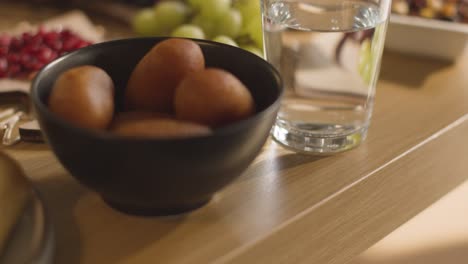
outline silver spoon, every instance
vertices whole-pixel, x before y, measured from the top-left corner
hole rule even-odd
[[[14,133],[16,127],[17,127],[18,123],[25,114],[23,111],[18,111],[0,123],[0,128],[4,129],[4,134],[2,140],[2,144],[8,146],[10,146],[20,141],[20,137],[19,133]]]

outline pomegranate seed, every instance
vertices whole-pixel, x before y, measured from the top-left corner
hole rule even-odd
[[[48,45],[50,45],[57,41],[60,37],[59,33],[55,31],[52,31],[45,34],[44,35],[44,42]]]
[[[11,64],[19,63],[20,62],[20,58],[18,54],[17,54],[11,53],[13,54],[8,54],[7,57],[8,62]]]
[[[79,43],[81,41],[78,38],[74,37],[70,37],[63,42],[63,46],[62,50],[68,52],[74,50]]]
[[[38,61],[34,61],[36,62],[32,62],[30,65],[30,69],[34,71],[38,71],[39,70],[44,66],[45,66],[45,63],[40,62]]]
[[[20,55],[20,64],[25,65],[29,63],[33,60],[33,58],[30,54],[26,53],[24,53]]]
[[[62,31],[61,32],[61,36],[65,39],[66,39],[73,36],[73,34],[70,30],[66,29]]]
[[[11,42],[11,38],[12,39],[10,36],[6,35],[1,35],[0,38],[0,46],[9,46]]]
[[[22,39],[18,38],[12,38],[11,40],[10,47],[11,49],[16,51],[20,50],[23,44],[23,43]]]
[[[4,56],[8,55],[9,51],[9,47],[7,46],[0,46],[0,56]]]
[[[76,44],[75,48],[78,49],[89,46],[91,43],[81,40],[83,41],[79,41],[77,45]]]
[[[38,60],[43,63],[47,63],[56,58],[57,54],[52,50],[51,49],[46,47],[42,47],[36,55]]]
[[[22,67],[28,71],[25,72],[28,72],[32,70],[33,69],[33,65],[35,65],[31,62],[27,62],[27,63],[22,64]]]
[[[42,44],[44,39],[43,36],[43,34],[38,33],[32,37],[30,41],[30,45],[36,45],[38,46]]]
[[[33,36],[31,33],[26,33],[28,32],[24,33],[23,33],[21,37],[23,41],[23,42],[27,42],[31,41],[31,40]]]
[[[52,49],[56,51],[58,51],[62,50],[63,46],[63,44],[61,40],[57,40],[57,41],[49,43],[48,46]]]
[[[4,34],[0,36],[0,77],[28,78],[33,72],[37,72],[46,64],[50,62],[59,56],[77,49],[91,45],[93,43],[84,40],[70,30],[56,31],[48,31],[42,27],[35,33],[25,32],[19,37],[12,37]]]
[[[59,54],[57,52],[53,51],[52,50],[52,54],[50,56],[49,62],[54,60],[59,57]]]
[[[0,74],[4,73],[5,74],[6,74],[8,67],[8,62],[6,58],[0,58]]]
[[[10,65],[8,68],[7,72],[7,76],[11,77],[15,77],[19,75],[21,72],[21,66],[17,64],[15,65]]]
[[[26,46],[20,51],[23,53],[24,53],[28,54],[33,55],[38,53],[40,49],[40,45],[32,44],[30,44]]]

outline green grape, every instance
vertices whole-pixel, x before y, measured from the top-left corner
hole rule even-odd
[[[371,76],[372,72],[373,64],[371,49],[371,42],[368,38],[362,42],[359,55],[358,69],[359,73],[364,81],[365,83],[369,84],[371,80]]]
[[[163,30],[164,34],[166,34],[174,30],[178,26],[185,22],[189,14],[189,8],[185,4],[181,2],[171,1],[166,1],[164,2],[160,2],[154,6],[154,13],[156,17],[157,22]]]
[[[161,30],[156,20],[156,16],[154,14],[153,10],[150,8],[145,8],[147,9],[143,9],[137,13],[133,19],[132,23],[133,29],[137,34],[144,36],[153,36],[161,33]]]
[[[360,50],[359,66],[360,68],[364,65],[369,61],[371,53],[371,43],[369,39],[366,39],[361,43]]]
[[[199,15],[198,15],[191,20],[191,24],[195,25],[201,28],[205,34],[206,37],[210,38],[214,36],[216,31],[217,23],[215,19],[208,19],[203,16]]]
[[[193,9],[193,10],[198,11],[200,10],[203,4],[203,2],[206,0],[187,0],[188,5]]]
[[[220,35],[212,39],[213,41],[222,43],[233,46],[238,47],[237,43],[231,38],[227,36],[223,35]]]
[[[256,47],[252,45],[247,45],[245,46],[241,46],[241,48],[255,54],[260,57],[263,58],[264,56],[263,52],[259,49]]]
[[[262,24],[261,19],[253,19],[241,30],[241,34],[246,35],[248,35],[250,39],[254,42],[257,47],[263,47],[263,39]]]
[[[200,0],[201,4],[200,9],[200,14],[207,19],[215,19],[227,13],[229,10],[231,6],[232,2],[231,0]]]
[[[242,16],[244,23],[244,25],[247,25],[251,20],[256,19],[261,19],[260,2],[259,0],[238,0],[234,3],[234,7],[238,9],[240,12]]]
[[[366,84],[370,85],[372,80],[372,69],[369,65],[369,67],[366,67],[364,72],[361,73],[361,76],[365,84]]]
[[[370,50],[370,54],[371,52],[373,66],[377,64],[381,57],[384,45],[380,42],[384,41],[385,33],[385,32],[384,28],[379,26],[380,27],[376,27],[372,38],[372,42]]]
[[[195,25],[188,24],[184,24],[176,28],[171,34],[172,37],[183,37],[187,38],[204,39],[205,35],[202,29],[199,27]]]
[[[242,26],[242,17],[239,11],[235,9],[231,9],[223,15],[218,18],[216,30],[215,34],[221,34],[234,38],[238,36]]]

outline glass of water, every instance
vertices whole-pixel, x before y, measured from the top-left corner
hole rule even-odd
[[[272,131],[274,140],[286,147],[298,152],[318,154],[331,154],[350,149],[360,144],[366,137],[372,113],[375,94],[375,88],[379,73],[391,0],[262,0],[263,29],[266,59],[280,71],[285,85],[285,94],[280,111]]]

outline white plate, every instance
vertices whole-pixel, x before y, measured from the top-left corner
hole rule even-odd
[[[429,19],[417,17],[392,14],[390,18],[390,22],[388,28],[385,45],[385,49],[411,54],[441,59],[445,60],[454,61],[462,55],[468,43],[468,24]]]

